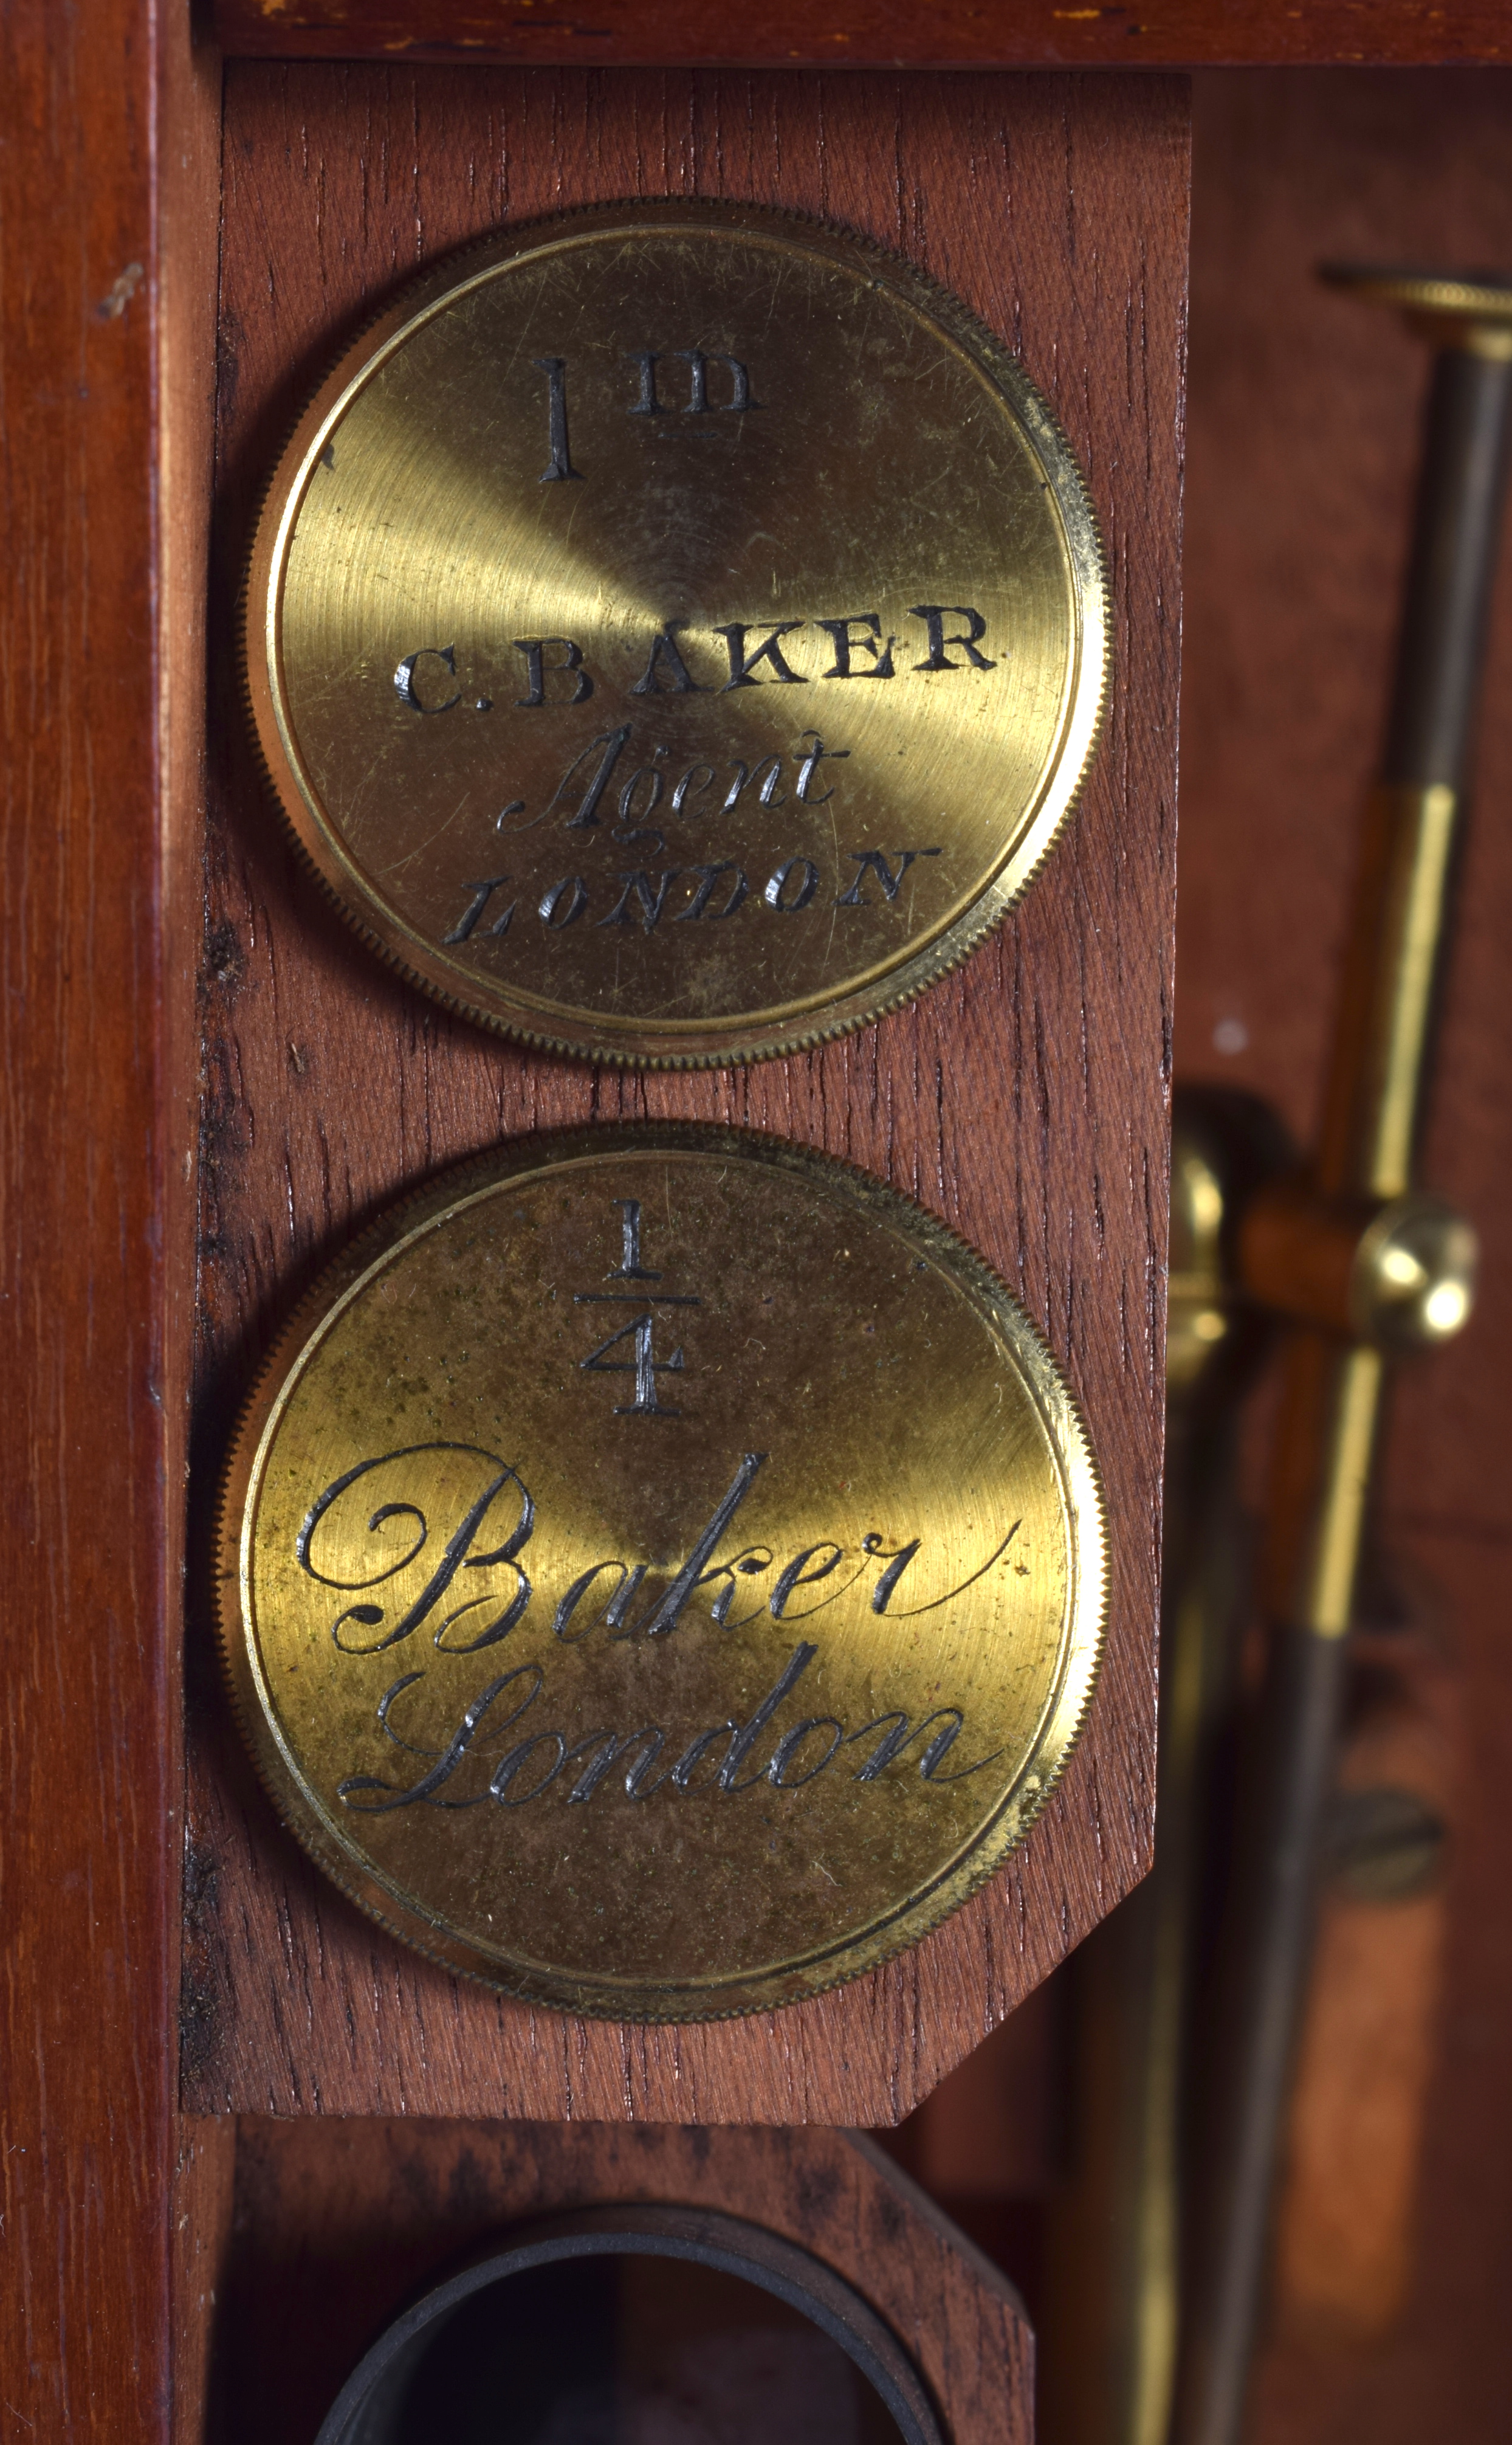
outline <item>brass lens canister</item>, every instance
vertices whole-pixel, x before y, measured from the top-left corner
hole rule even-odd
[[[700,202],[609,206],[505,232],[425,274],[349,348],[303,418],[274,475],[254,544],[246,600],[246,669],[261,752],[298,844],[350,921],[414,981],[475,1019],[540,1046],[622,1062],[682,1066],[754,1058],[821,1040],[900,1004],[962,959],[1023,891],[1076,799],[1102,718],[1109,621],[1100,546],[1082,482],[1052,414],[1015,361],[964,307],[899,259],[821,223]]]
[[[242,1422],[224,1496],[221,1630],[237,1708],[272,1797],[311,1856],[372,1914],[434,1958],[523,1998],[610,2019],[698,2020],[778,2006],[858,1974],[924,1934],[993,1873],[1040,1810],[1079,1730],[1097,1671],[1106,1598],[1107,1545],[1096,1464],[1074,1403],[1044,1344],[1003,1285],[933,1219],[876,1182],[809,1151],[736,1130],[649,1124],[524,1141],[444,1177],[382,1219],[340,1260],[291,1322]]]

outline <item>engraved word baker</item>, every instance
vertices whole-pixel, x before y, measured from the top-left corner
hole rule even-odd
[[[315,1857],[378,1917],[439,1958],[523,1996],[616,2018],[696,2019],[785,2002],[847,1978],[919,1936],[984,1881],[1038,1811],[1082,1718],[1098,1655],[1106,1571],[1100,1494],[1083,1428],[1049,1353],[1004,1287],[936,1222],[880,1185],[809,1152],[741,1132],[667,1126],[529,1141],[443,1179],[358,1241],[295,1320],[242,1429],[225,1509],[223,1630],[237,1706],[274,1799]]]
[[[672,204],[599,209],[509,232],[424,275],[347,354],[307,410],[277,470],[258,531],[246,602],[247,675],[263,756],[300,845],[351,921],[415,981],[481,1021],[554,1049],[671,1065],[749,1058],[819,1040],[898,1004],[965,956],[1025,887],[1071,808],[1096,740],[1105,685],[1108,622],[1100,547],[1080,478],[1051,413],[1017,364],[963,306],[890,254],[800,217]]]

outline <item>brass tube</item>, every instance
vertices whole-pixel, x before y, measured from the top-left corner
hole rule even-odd
[[[1219,2042],[1200,2188],[1190,2219],[1188,2301],[1174,2430],[1177,2445],[1237,2445],[1266,2265],[1277,2154],[1309,1959],[1317,1855],[1337,1739],[1344,1653],[1382,1409],[1386,1372],[1380,1348],[1311,1328],[1294,1333],[1287,1357],[1267,1539],[1264,1591],[1271,1630],[1267,1671],[1243,1790],[1232,1900],[1223,1928]],[[1348,283],[1430,321],[1438,351],[1429,406],[1411,567],[1381,779],[1370,801],[1325,1116],[1310,1186],[1320,1198],[1397,1198],[1410,1187],[1428,1068],[1431,1015],[1447,938],[1448,895],[1505,475],[1512,381],[1512,287],[1354,273]]]
[[[1261,1190],[1282,1179],[1295,1155],[1268,1111],[1251,1098],[1223,1091],[1178,1088],[1173,1108],[1165,1530],[1156,1857],[1150,1876],[1081,1950],[1078,1959],[1077,2163],[1052,2212],[1050,2303],[1042,2341],[1043,2422],[1048,2434],[1079,2445],[1167,2445],[1179,2336],[1181,2206],[1189,2043],[1208,1801],[1218,1743],[1231,1711],[1235,1624],[1245,1589],[1236,1464],[1238,1400],[1272,1340],[1271,1327],[1234,1297],[1234,1224]]]
[[[1334,1073],[1317,1165],[1317,1185],[1324,1194],[1395,1197],[1410,1185],[1428,1049],[1429,1022],[1461,802],[1460,793],[1446,783],[1379,785],[1367,804],[1363,863],[1356,889],[1359,915],[1346,972]]]
[[[1382,1354],[1368,1345],[1350,1346],[1328,1334],[1305,1331],[1294,1334],[1287,1353],[1264,1561],[1267,1618],[1333,1641],[1347,1633],[1384,1384]]]

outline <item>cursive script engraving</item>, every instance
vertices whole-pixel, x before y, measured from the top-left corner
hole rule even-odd
[[[369,1600],[344,1608],[329,1625],[333,1644],[344,1654],[366,1655],[388,1651],[429,1624],[465,1573],[505,1571],[507,1583],[468,1595],[433,1624],[433,1642],[443,1653],[471,1653],[508,1635],[526,1616],[535,1591],[520,1558],[536,1531],[536,1503],[517,1469],[482,1446],[437,1440],[374,1456],[343,1473],[322,1493],[304,1519],[294,1548],[301,1570],[323,1587],[367,1595],[424,1561],[426,1581],[391,1623],[383,1607]],[[636,1621],[629,1620],[629,1609],[651,1572],[648,1563],[606,1557],[577,1577],[554,1607],[556,1636],[576,1645],[600,1621],[617,1634],[652,1638],[673,1631],[699,1591],[711,1592],[707,1617],[720,1629],[737,1628],[756,1615],[729,1616],[736,1580],[778,1571],[764,1605],[774,1620],[802,1619],[837,1601],[875,1565],[880,1565],[868,1600],[872,1613],[903,1621],[938,1612],[975,1586],[1008,1554],[1023,1522],[1016,1519],[981,1563],[957,1583],[915,1605],[893,1601],[924,1547],[918,1537],[894,1546],[869,1529],[854,1546],[828,1537],[800,1548],[779,1566],[769,1544],[752,1543],[726,1561],[716,1552],[770,1455],[761,1451],[743,1454],[725,1491],[661,1595]],[[465,1499],[450,1535],[435,1530],[424,1505],[401,1488],[433,1455],[455,1455],[479,1489]],[[348,1574],[323,1567],[318,1556],[327,1539],[348,1558],[363,1536],[378,1545],[368,1566]],[[361,1520],[377,1471],[394,1469],[400,1488]],[[578,1613],[598,1578],[617,1575],[607,1603],[578,1625]],[[493,1603],[502,1607],[491,1621],[467,1638],[445,1636],[458,1622]],[[501,1544],[478,1550],[513,1511],[512,1523]],[[823,1584],[824,1595],[804,1602],[802,1591]],[[441,1550],[433,1562],[427,1560],[439,1535]]]
[[[874,1785],[905,1752],[922,1743],[914,1762],[919,1779],[931,1785],[966,1781],[997,1761],[1001,1748],[956,1768],[945,1764],[966,1728],[962,1709],[939,1707],[916,1721],[895,1708],[849,1730],[838,1716],[805,1716],[776,1736],[770,1753],[746,1771],[753,1751],[761,1751],[781,1709],[821,1652],[806,1640],[797,1644],[778,1679],[743,1724],[729,1718],[693,1733],[668,1766],[649,1780],[669,1746],[669,1728],[654,1722],[627,1733],[603,1726],[573,1740],[561,1728],[536,1730],[499,1756],[483,1789],[457,1793],[448,1788],[474,1748],[511,1730],[546,1691],[544,1669],[527,1663],[489,1682],[465,1709],[444,1746],[413,1782],[398,1785],[374,1774],[349,1776],[338,1785],[338,1797],[354,1813],[378,1815],[420,1804],[459,1811],[492,1801],[513,1808],[530,1803],[554,1787],[569,1806],[588,1803],[615,1772],[627,1800],[642,1803],[666,1787],[677,1795],[741,1796],[765,1782],[776,1791],[798,1791],[829,1770],[843,1750],[873,1743],[850,1771],[853,1782]],[[378,1723],[394,1745],[423,1755],[394,1728],[396,1700],[426,1676],[403,1675],[379,1701]]]
[[[485,1680],[434,1746],[410,1736],[415,1693],[431,1678],[430,1666],[402,1670],[377,1700],[377,1728],[390,1746],[420,1760],[423,1770],[402,1784],[375,1774],[349,1775],[338,1795],[356,1813],[380,1814],[421,1804],[447,1809],[526,1805],[551,1792],[575,1806],[614,1786],[637,1802],[657,1793],[742,1795],[764,1782],[775,1791],[795,1792],[833,1771],[870,1786],[907,1758],[926,1783],[948,1784],[975,1775],[1004,1752],[953,1763],[968,1720],[961,1707],[890,1708],[856,1725],[832,1712],[777,1720],[821,1650],[803,1635],[761,1701],[742,1722],[730,1716],[680,1736],[662,1721],[578,1731],[543,1726],[535,1711],[548,1694],[547,1667],[531,1655]],[[523,1558],[537,1527],[536,1504],[518,1469],[480,1446],[435,1441],[376,1455],[342,1473],[312,1503],[296,1536],[295,1556],[307,1577],[360,1600],[344,1605],[328,1625],[338,1652],[359,1660],[394,1651],[424,1629],[438,1655],[455,1660],[495,1646],[526,1624],[537,1593]],[[950,1589],[913,1607],[893,1601],[924,1548],[919,1537],[892,1541],[871,1529],[855,1542],[821,1538],[780,1560],[768,1543],[728,1551],[728,1539],[769,1456],[747,1451],[676,1569],[654,1573],[647,1561],[609,1555],[580,1573],[549,1607],[549,1635],[560,1648],[580,1650],[597,1630],[611,1640],[660,1640],[680,1628],[693,1610],[721,1634],[768,1615],[774,1623],[804,1622],[869,1577],[868,1611],[902,1620],[935,1612],[977,1584],[1006,1554],[1022,1524],[1016,1520],[984,1560]],[[618,1199],[620,1261],[605,1278],[636,1285],[631,1292],[579,1295],[656,1299],[661,1274],[644,1262],[640,1201]],[[731,1619],[737,1583],[767,1580],[765,1601]],[[450,1491],[452,1517],[434,1521],[436,1495],[416,1496],[415,1471]],[[491,1761],[482,1788],[470,1762]],[[533,1726],[506,1741],[528,1714]],[[377,1593],[405,1581],[385,1603]]]
[[[821,735],[815,730],[803,734],[804,739],[812,742],[802,753],[797,785],[797,795],[800,801],[808,804],[823,804],[835,795],[833,787],[816,792],[812,785],[820,764],[826,759],[833,761],[849,760],[849,749],[827,749]]]
[[[912,923],[912,867],[946,854],[939,846],[849,845],[832,813],[815,824],[821,837],[749,867],[740,854],[715,852],[676,864],[665,857],[669,829],[691,844],[712,816],[736,823],[758,808],[780,812],[802,832],[804,811],[837,801],[836,776],[853,753],[810,728],[789,751],[772,750],[750,764],[742,756],[696,758],[678,772],[671,747],[626,723],[598,733],[571,757],[544,806],[533,815],[523,799],[510,799],[490,828],[514,839],[547,822],[591,836],[579,850],[585,869],[531,882],[524,900],[503,897],[514,878],[507,872],[479,873],[470,880],[438,943],[495,959],[506,936],[526,960],[530,949],[513,921],[530,908],[547,935],[580,926],[665,941],[669,925],[721,924],[747,907],[786,918],[845,910],[898,908],[898,923]],[[572,640],[518,640],[526,660],[530,707],[551,700],[554,674],[581,689],[588,678]],[[640,863],[595,871],[593,842],[606,838],[635,851]],[[668,654],[685,671],[669,625],[653,654],[648,681]]]
[[[508,1600],[495,1619],[470,1638],[446,1642],[445,1633],[455,1623],[498,1599],[494,1589],[470,1597],[447,1613],[433,1631],[433,1645],[450,1653],[470,1653],[507,1636],[525,1614],[532,1594],[531,1582],[517,1558],[534,1532],[534,1502],[513,1467],[476,1446],[441,1441],[373,1457],[341,1475],[324,1490],[305,1517],[296,1540],[296,1556],[302,1569],[320,1583],[347,1592],[381,1586],[420,1558],[431,1542],[431,1525],[420,1504],[404,1499],[380,1502],[365,1523],[369,1536],[378,1536],[398,1521],[413,1524],[413,1540],[398,1556],[380,1557],[378,1567],[351,1577],[322,1570],[314,1558],[315,1543],[342,1498],[380,1468],[430,1453],[458,1453],[486,1463],[489,1473],[483,1490],[468,1506],[419,1593],[394,1624],[385,1628],[385,1609],[370,1602],[348,1606],[330,1626],[332,1641],[341,1652],[369,1655],[398,1644],[427,1621],[452,1588],[459,1573],[505,1568],[512,1575]],[[488,1553],[474,1551],[499,1498],[508,1502],[507,1487],[519,1499],[515,1522],[502,1544]],[[341,1635],[350,1627],[356,1630],[382,1630],[381,1636],[364,1641]]]

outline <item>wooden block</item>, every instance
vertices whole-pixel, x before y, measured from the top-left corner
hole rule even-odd
[[[335,2395],[381,2327],[453,2262],[492,2245],[507,2226],[567,2209],[654,2202],[716,2209],[796,2242],[861,2292],[902,2343],[930,2388],[951,2445],[1028,2445],[1033,2434],[1033,2336],[1013,2288],[871,2142],[832,2132],[629,2130],[592,2126],[487,2128],[437,2121],[283,2123],[249,2118],[238,2126],[233,2235],[223,2265],[212,2417],[220,2445],[309,2445]]]
[[[1186,89],[1172,81],[477,72],[239,65],[227,76],[219,409],[221,583],[206,870],[198,1470],[201,1569],[195,1610],[182,2097],[193,2111],[887,2123],[903,2116],[1131,1886],[1149,1859],[1162,1340],[1177,633],[1177,504],[1187,184]],[[514,1132],[623,1114],[718,1119],[778,1131],[863,1165],[931,1206],[999,1268],[1048,1336],[1084,1404],[1107,1479],[1116,1577],[1107,1659],[1091,1723],[1062,1788],[1010,1867],[919,1948],[863,1980],[772,2017],[662,2030],[585,2023],[515,2005],[433,1968],[372,1928],[306,1865],[250,1781],[217,1689],[204,1591],[205,1518],[238,1399],[269,1335],[317,1269],[375,1208],[431,1169]],[[1065,421],[1103,520],[1116,603],[1112,724],[1079,817],[1019,914],[960,971],[905,1014],[815,1055],[722,1074],[627,1076],[523,1055],[441,1015],[371,961],[297,871],[257,780],[234,678],[230,610],[253,506],[288,423],[335,351],[415,266],[492,224],[578,202],[657,193],[729,196],[833,216],[906,253],[963,296],[1021,355]]]
[[[7,1612],[7,1761],[0,1787],[5,1935],[0,2013],[5,2133],[0,2151],[0,2404],[13,2436],[116,2436],[166,2440],[170,2384],[180,1795],[182,1534],[194,1248],[189,1170],[194,1074],[194,872],[180,864],[200,761],[220,81],[195,72],[186,11],[157,16],[139,0],[101,0],[87,24],[26,0],[0,26],[0,74],[9,123],[0,154],[0,390],[4,396],[0,575],[7,671],[0,691],[0,973],[4,980],[0,1108],[0,1339],[7,1452],[0,1534]]]
[[[922,9],[906,0],[776,0],[758,13],[731,11],[717,0],[598,0],[587,13],[546,0],[528,14],[493,0],[215,0],[215,28],[227,55],[540,65],[640,65],[650,63],[863,68],[1159,67],[1505,62],[1512,50],[1500,0],[1457,0],[1436,9],[1416,0],[1145,0],[1136,11],[1126,6],[1065,9],[1049,0],[938,0]]]

